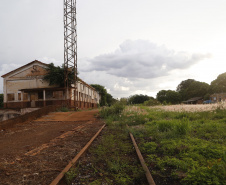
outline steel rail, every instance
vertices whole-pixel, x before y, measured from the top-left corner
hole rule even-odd
[[[131,134],[133,133],[129,133],[135,149],[138,157],[143,168],[143,169],[145,172],[146,177],[149,184],[150,185],[156,185],[148,168],[142,155],[140,151],[133,135]],[[127,128],[129,128],[128,126],[127,124]]]
[[[64,176],[65,173],[74,165],[85,152],[90,146],[95,139],[100,133],[102,131],[106,124],[104,124],[100,129],[91,139],[82,149],[74,158],[73,160],[69,162],[69,163],[56,178],[52,181],[50,185],[57,185]]]

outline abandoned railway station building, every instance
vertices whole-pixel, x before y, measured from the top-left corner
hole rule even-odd
[[[19,108],[42,107],[50,105],[68,105],[72,107],[82,108],[94,108],[98,105],[101,98],[99,94],[94,88],[83,81],[79,79],[76,84],[77,87],[70,87],[68,91],[68,97],[66,88],[59,87],[55,86],[50,86],[48,82],[43,80],[43,76],[47,73],[46,68],[49,65],[36,60],[3,75],[4,83],[3,89],[4,95],[4,108]]]

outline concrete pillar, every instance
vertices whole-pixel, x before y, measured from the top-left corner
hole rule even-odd
[[[14,101],[16,101],[17,103],[18,99],[18,92],[15,92],[14,95]]]
[[[43,105],[45,108],[46,104],[46,93],[44,88],[43,93]]]
[[[24,99],[23,96],[24,98],[24,93],[25,92],[21,91],[21,101],[25,100]]]

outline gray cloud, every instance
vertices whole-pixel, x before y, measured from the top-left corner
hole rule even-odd
[[[100,55],[94,58],[87,61],[86,65],[80,67],[80,71],[84,72],[93,71],[104,71],[109,74],[120,77],[131,78],[141,78],[146,79],[159,77],[168,75],[170,71],[177,69],[186,69],[206,58],[210,58],[210,54],[200,54],[198,53],[192,54],[185,52],[177,52],[168,49],[164,46],[159,46],[155,44],[145,40],[137,40],[135,41],[127,40],[120,45],[119,49],[112,53]]]

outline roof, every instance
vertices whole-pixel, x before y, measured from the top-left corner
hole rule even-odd
[[[79,78],[78,77],[78,81],[79,81],[84,84],[93,89],[93,90],[97,90],[96,89],[85,82]]]
[[[186,101],[182,101],[186,103],[187,102],[193,102],[204,99],[201,97],[196,97],[192,98]]]
[[[186,101],[195,101],[203,99],[202,97],[195,97],[193,98],[192,98]]]
[[[42,62],[37,60],[35,60],[31,62],[18,68],[7,73],[1,76],[2,77],[4,78],[9,75],[17,71],[21,70],[21,69],[30,65],[34,63],[39,63],[43,65],[48,66],[48,64]],[[89,87],[94,90],[96,90],[96,89],[88,84],[81,79],[79,77],[78,80],[79,81]]]
[[[49,64],[46,64],[37,60],[35,60],[31,62],[18,68],[7,73],[1,76],[2,77],[4,78],[9,75],[17,71],[21,70],[21,69],[30,65],[34,63],[38,63],[37,62],[43,65],[47,65],[46,66]]]

